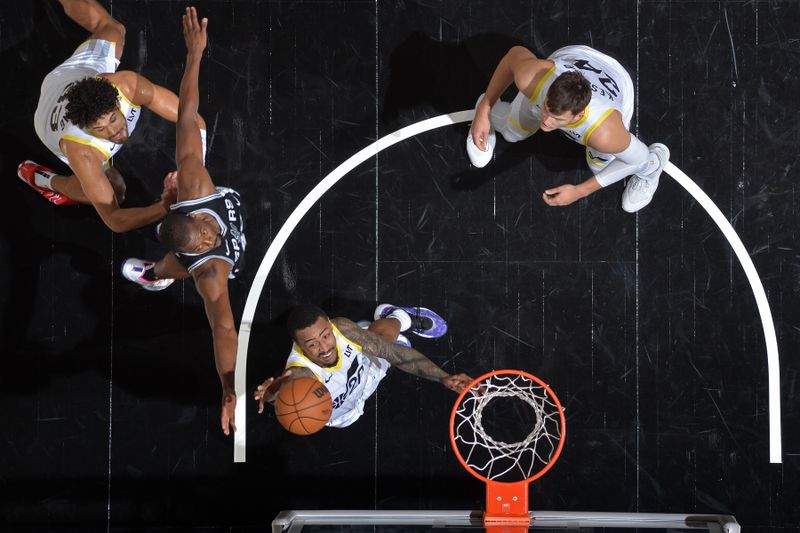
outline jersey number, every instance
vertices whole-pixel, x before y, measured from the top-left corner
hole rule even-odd
[[[75,81],[66,85],[61,95],[56,102],[56,104],[53,109],[50,116],[50,124],[51,131],[55,132],[60,130],[65,126],[66,120],[62,118],[62,112],[65,106],[66,94],[70,88],[74,85]]]
[[[617,99],[619,92],[619,86],[612,78],[604,74],[603,71],[594,67],[586,60],[576,60],[574,66],[579,69],[592,72],[598,74],[598,80],[613,97]]]

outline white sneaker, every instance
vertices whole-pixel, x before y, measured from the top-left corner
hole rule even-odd
[[[490,128],[486,152],[480,149],[474,144],[470,130],[468,133],[466,141],[466,150],[472,165],[478,168],[483,168],[491,161],[496,143],[496,135],[493,128]],[[476,103],[475,108],[477,108],[485,94],[481,94]]]
[[[622,206],[623,210],[630,213],[634,213],[646,206],[651,202],[659,183],[660,175],[669,160],[670,154],[669,149],[664,145],[660,143],[653,143],[649,148],[652,153],[657,157],[659,163],[657,168],[643,177],[637,175],[631,176],[624,190],[622,197]]]
[[[141,286],[148,291],[159,291],[165,289],[172,284],[175,280],[171,278],[158,279],[152,280],[145,279],[145,274],[154,267],[155,263],[151,261],[148,261],[135,258],[130,258],[123,263],[121,271],[123,276],[127,279]]]

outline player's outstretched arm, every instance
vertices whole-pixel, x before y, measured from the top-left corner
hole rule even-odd
[[[199,101],[199,92],[198,81],[200,64],[207,40],[207,19],[198,20],[196,9],[189,6],[183,16],[183,34],[187,50],[186,63],[183,77],[180,85],[178,110],[176,128],[176,162],[178,169],[178,201],[203,197],[216,191],[214,185],[202,162],[202,143],[197,120]]]
[[[368,330],[363,329],[353,322],[345,318],[334,318],[333,322],[345,337],[361,345],[363,353],[385,359],[391,364],[403,371],[422,378],[439,382],[446,387],[456,392],[460,392],[473,380],[464,374],[450,375],[439,367],[423,354],[411,348],[388,342],[378,335]]]
[[[213,259],[194,271],[193,275],[198,292],[203,300],[206,313],[212,332],[216,368],[219,375],[222,387],[222,403],[220,419],[222,431],[228,436],[230,428],[236,431],[234,416],[236,401],[234,378],[238,337],[230,304],[228,290],[228,275],[230,268],[228,264],[220,260]]]
[[[207,41],[207,19],[198,20],[196,9],[189,6],[183,16],[183,34],[187,50],[186,63],[183,77],[180,85],[177,123],[176,158],[179,166],[185,157],[194,157],[201,158],[201,149],[199,129],[196,123],[196,117],[199,106],[199,75],[200,65]]]
[[[179,102],[179,96],[169,89],[154,83],[143,75],[132,71],[118,71],[114,73],[105,74],[102,76],[118,87],[133,104],[145,107],[162,118],[173,123],[177,122]],[[196,122],[199,128],[206,129],[205,120],[196,112]]]
[[[64,152],[70,162],[70,166],[81,185],[82,190],[88,200],[96,210],[105,224],[113,231],[119,233],[136,229],[161,220],[167,215],[169,203],[174,202],[174,194],[162,194],[162,200],[148,207],[132,208],[121,208],[118,203],[112,186],[103,170],[102,163],[97,154],[95,149],[78,143],[68,141],[63,143]]]

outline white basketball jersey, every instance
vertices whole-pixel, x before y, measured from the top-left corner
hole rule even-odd
[[[557,77],[566,72],[577,71],[588,80],[592,90],[592,96],[584,117],[576,123],[566,125],[560,129],[566,136],[579,143],[586,145],[586,141],[593,131],[616,110],[620,112],[627,127],[631,117],[633,106],[633,87],[628,73],[616,60],[587,46],[577,45],[562,48],[553,53],[548,59],[554,62],[554,66],[544,75],[535,88],[529,102],[538,116],[549,88]]]
[[[373,394],[390,366],[389,362],[381,358],[363,354],[361,346],[344,337],[335,325],[331,323],[332,331],[336,341],[339,357],[336,365],[329,367],[320,367],[303,354],[300,347],[294,343],[285,368],[302,367],[310,369],[315,375],[329,390],[332,398],[333,408],[331,418],[326,425],[333,427],[344,427],[353,423],[363,414],[365,401]]]
[[[111,158],[121,149],[123,145],[93,136],[66,119],[65,115],[67,103],[65,93],[75,82],[96,74],[88,69],[73,68],[61,70],[43,85],[37,114],[42,113],[47,115],[34,121],[38,135],[47,148],[64,162],[69,165],[67,157],[61,150],[59,142],[63,139],[94,147],[104,155],[106,167]],[[129,134],[133,133],[141,113],[141,108],[128,100],[116,85],[119,107],[126,120]]]

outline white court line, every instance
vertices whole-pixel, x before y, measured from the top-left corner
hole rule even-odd
[[[292,212],[271,243],[257,271],[246,301],[239,330],[235,379],[237,402],[235,414],[237,430],[234,436],[234,462],[246,462],[246,425],[247,404],[252,402],[246,379],[247,354],[253,319],[259,299],[268,276],[280,252],[291,234],[302,218],[326,192],[351,170],[388,147],[421,133],[437,128],[472,121],[475,110],[466,110],[425,120],[405,127],[378,140],[349,158],[317,184]],[[759,277],[751,260],[738,236],[714,203],[692,180],[670,162],[664,169],[688,191],[709,214],[729,241],[741,263],[755,295],[761,317],[767,346],[769,385],[770,462],[781,463],[780,397],[779,392],[779,366],[776,336],[769,306]]]
[[[768,398],[770,449],[770,463],[782,463],[781,409],[780,402],[780,373],[778,348],[775,330],[770,308],[761,280],[750,257],[738,235],[727,219],[705,192],[682,171],[669,161],[664,170],[690,193],[711,217],[724,234],[739,260],[753,291],[762,323],[767,351],[768,377]]]

